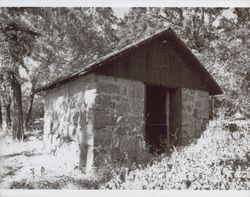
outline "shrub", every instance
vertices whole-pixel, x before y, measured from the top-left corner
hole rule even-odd
[[[249,146],[250,140],[250,124],[246,121],[230,121],[237,124],[237,132],[230,132],[226,127],[230,122],[222,119],[218,119],[211,122],[209,127],[203,134],[196,144],[193,143],[186,147],[179,147],[173,151],[170,156],[166,156],[143,169],[138,168],[128,173],[125,179],[121,179],[119,175],[115,176],[107,183],[101,186],[101,188],[116,189],[249,189],[247,184],[249,168],[248,164],[250,160]]]

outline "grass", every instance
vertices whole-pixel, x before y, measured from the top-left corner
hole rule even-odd
[[[39,131],[35,131],[26,141],[22,142],[13,141],[10,137],[5,135],[0,137],[0,188],[3,189],[104,189],[249,189],[249,172],[250,152],[249,148],[250,140],[250,122],[246,120],[217,120],[211,122],[208,128],[197,142],[185,147],[179,147],[175,149],[171,155],[163,155],[147,165],[136,165],[128,171],[118,167],[103,167],[98,176],[91,174],[85,174],[77,167],[77,163],[72,156],[71,151],[63,151],[63,155],[51,155],[46,152],[46,148],[40,135]],[[237,124],[237,131],[231,133],[228,128],[228,123],[233,123]]]

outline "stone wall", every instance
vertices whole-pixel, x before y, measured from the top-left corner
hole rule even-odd
[[[46,147],[49,152],[55,154],[61,154],[65,157],[70,157],[70,162],[79,163],[87,170],[93,166],[98,166],[104,162],[119,161],[137,160],[141,152],[145,149],[144,142],[144,84],[141,82],[102,76],[92,74],[48,91],[45,100],[45,109],[44,140],[46,143]]]
[[[136,161],[145,148],[144,143],[144,83],[135,81],[111,77],[99,76],[96,80],[97,93],[96,102],[93,110],[94,116],[95,147],[95,164],[97,166],[105,160],[110,160],[118,162],[124,162],[129,160]]]
[[[65,157],[69,157],[69,162],[79,164],[89,169],[93,166],[98,166],[104,163],[117,162],[127,162],[141,160],[144,156],[148,156],[145,144],[145,100],[144,95],[145,87],[143,82],[91,74],[82,78],[53,89],[47,92],[45,103],[45,110],[44,139],[48,151],[53,154],[61,154]],[[182,124],[181,143],[185,144],[194,139],[199,138],[201,133],[205,128],[209,118],[209,96],[207,92],[187,89],[182,89]],[[167,106],[169,105],[169,97],[167,94]]]
[[[90,151],[93,146],[93,135],[91,127],[92,121],[91,102],[95,100],[96,90],[95,75],[88,75],[88,76],[53,89],[48,91],[46,95],[45,102],[44,129],[44,139],[47,151],[53,154],[60,155],[63,157],[69,158],[70,163],[81,164],[91,166],[92,164],[91,158],[87,164],[87,157],[93,157]]]
[[[200,137],[201,133],[206,129],[206,126],[209,120],[209,96],[208,92],[183,88],[182,91],[182,116],[181,114],[182,121],[182,125],[181,123],[182,129],[181,138],[180,142],[183,144],[186,144]]]

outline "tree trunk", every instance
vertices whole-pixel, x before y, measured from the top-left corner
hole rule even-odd
[[[5,107],[6,115],[6,124],[9,129],[11,126],[11,111],[10,106],[11,108],[11,103],[6,103],[4,107]]]
[[[6,91],[0,98],[1,105],[1,109],[2,129],[4,130],[8,130],[11,126],[11,116],[10,112],[11,100],[10,95],[7,95]]]
[[[22,98],[21,85],[18,81],[14,73],[10,73],[10,79],[12,91],[13,116],[12,123],[12,135],[13,139],[17,139],[19,140],[23,139],[24,130],[23,127],[23,122],[22,103]]]
[[[31,81],[31,86],[32,84],[30,97],[28,110],[27,115],[25,121],[25,129],[27,129],[29,125],[32,115],[33,106],[34,96],[35,95],[34,92],[36,85],[37,81],[36,77],[34,80],[34,77]]]
[[[34,95],[33,90],[30,96],[29,105],[27,115],[25,121],[25,129],[27,129],[29,125],[30,120],[32,116],[32,112],[33,106]]]
[[[0,129],[2,129],[3,118],[2,117],[2,104],[0,99]]]

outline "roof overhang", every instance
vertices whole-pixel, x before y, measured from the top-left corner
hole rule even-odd
[[[207,77],[211,86],[211,90],[208,92],[212,95],[222,94],[223,93],[221,89],[214,79],[213,78],[205,68],[195,56],[188,48],[178,37],[174,31],[170,28],[167,28],[143,39],[127,46],[118,51],[116,51],[105,56],[99,59],[91,64],[84,67],[84,68],[77,72],[70,74],[64,76],[59,78],[54,81],[36,89],[35,88],[35,93],[42,91],[47,91],[54,88],[58,87],[64,84],[77,79],[94,71],[100,67],[114,60],[127,53],[128,53],[136,48],[141,46],[153,40],[154,39],[166,34],[169,39],[175,44],[177,48],[181,51],[184,56],[186,56],[191,65],[195,65],[201,69],[202,71]]]

